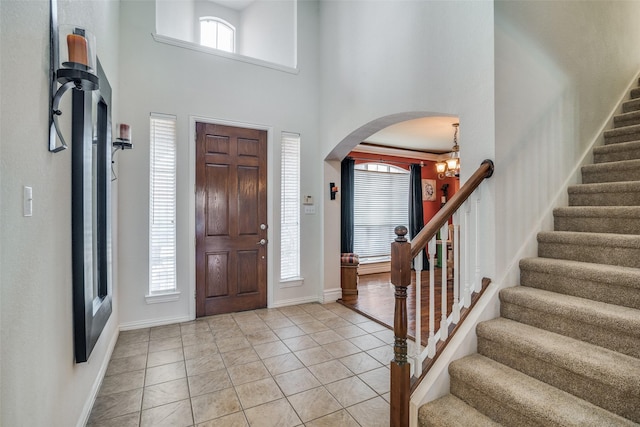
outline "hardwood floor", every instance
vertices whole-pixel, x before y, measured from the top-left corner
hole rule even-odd
[[[358,291],[358,296],[356,300],[351,302],[338,301],[344,305],[393,329],[394,310],[395,306],[394,286],[390,282],[390,273],[379,273],[359,276]],[[421,299],[422,306],[421,319],[421,336],[423,345],[426,345],[429,333],[429,272],[423,272],[421,279],[422,284]],[[415,302],[416,298],[415,273],[413,273],[412,282],[407,291],[408,323],[408,333],[411,337],[415,337]],[[440,267],[435,269],[435,320],[435,332],[439,328],[441,317],[441,273]],[[453,289],[452,280],[448,280],[447,291],[447,311],[450,312],[453,302]]]

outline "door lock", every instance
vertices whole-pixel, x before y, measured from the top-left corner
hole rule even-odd
[[[260,228],[261,230],[265,230],[269,227],[267,225],[263,223],[264,224],[260,224]]]

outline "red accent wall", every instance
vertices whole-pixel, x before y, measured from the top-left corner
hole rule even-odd
[[[459,190],[459,179],[454,177],[441,180],[437,179],[437,175],[435,167],[435,162],[431,161],[423,161],[422,174],[422,179],[432,179],[436,181],[436,201],[423,201],[424,224],[426,225],[431,218],[438,212],[441,206],[442,188],[443,184],[449,184],[448,191],[448,200]],[[356,152],[352,152],[349,156],[355,158],[355,163],[358,164],[372,162],[378,162],[383,159],[384,163],[396,166],[409,171],[409,163],[420,163],[420,160],[410,158],[372,154],[368,154]]]

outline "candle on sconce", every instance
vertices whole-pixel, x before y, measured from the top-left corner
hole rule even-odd
[[[131,132],[130,125],[126,124],[119,124],[118,131],[118,137],[119,139],[129,141],[131,138]]]
[[[77,34],[67,34],[67,44],[68,48],[69,62],[81,64],[87,67],[89,66],[88,61],[88,55],[87,42],[86,38],[81,35]]]

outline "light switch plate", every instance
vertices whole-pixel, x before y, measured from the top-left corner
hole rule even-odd
[[[316,214],[315,205],[305,205],[304,208],[304,213],[307,214]]]

